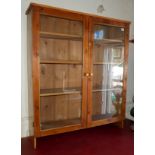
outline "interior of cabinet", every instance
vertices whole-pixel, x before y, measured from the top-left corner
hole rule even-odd
[[[69,125],[80,124],[81,122],[81,94],[69,94],[67,95],[57,95],[42,97],[40,102],[42,103],[41,106],[41,127],[42,129],[53,128],[62,127],[65,125]]]
[[[95,34],[94,32],[94,39],[109,39],[109,40],[118,42],[124,40],[124,28],[114,26],[106,25],[95,25],[94,30]]]
[[[68,37],[72,36],[76,36],[80,38],[82,38],[83,34],[83,30],[82,23],[79,21],[70,20],[61,18],[54,17],[42,15],[41,16],[40,20],[41,24],[40,31],[41,33],[45,32],[50,34],[57,34],[61,36],[67,36],[68,34]]]
[[[124,48],[124,29],[119,27],[108,26],[104,25],[94,25],[94,33],[93,40],[94,38],[93,55],[93,81],[92,94],[93,92],[92,99],[92,119],[93,121],[102,119],[116,116],[120,114],[121,112],[122,92],[123,84],[122,80],[123,80]]]
[[[81,93],[82,83],[83,61],[83,31],[82,22],[65,19],[53,17],[49,16],[41,15],[40,26],[41,24],[40,31],[40,103],[41,129],[43,130],[45,129],[62,127],[70,125],[81,124],[81,110],[82,98]]]
[[[55,39],[51,38],[49,39],[45,38],[41,38],[40,41],[40,62],[43,63],[50,63],[51,60],[51,63],[61,63],[78,64],[82,64],[82,41],[66,40],[68,39],[62,40],[64,39]]]

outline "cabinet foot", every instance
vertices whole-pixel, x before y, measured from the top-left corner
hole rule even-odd
[[[36,142],[37,144],[36,140],[37,140],[35,136],[34,138],[34,149],[36,149]]]
[[[121,121],[116,123],[116,125],[120,128],[124,128],[124,120]]]

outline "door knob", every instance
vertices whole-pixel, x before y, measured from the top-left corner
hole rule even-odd
[[[93,76],[93,73],[90,73],[89,76]]]
[[[89,73],[84,73],[84,76],[88,77],[89,75]]]

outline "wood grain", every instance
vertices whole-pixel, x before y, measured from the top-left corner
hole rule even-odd
[[[75,19],[73,20],[64,19],[64,17],[62,18],[55,17],[53,16],[41,15],[41,32],[45,32],[48,34],[48,33],[52,35],[52,34],[55,35],[62,37],[63,37],[63,35],[67,37],[78,37],[82,38],[83,33],[82,28],[82,22],[80,21],[76,21]]]
[[[93,22],[91,17],[89,17],[89,24],[88,31],[89,35],[88,42],[88,52],[89,50],[88,55],[88,73],[93,73],[93,58],[92,54],[93,48],[93,40],[94,36],[93,29]],[[93,88],[92,78],[88,78],[87,87],[87,89],[88,93],[87,93],[89,97],[87,99],[87,105],[88,103],[87,108],[87,127],[90,127],[92,123],[92,104],[93,106],[92,101],[93,103],[92,98],[93,98],[92,95],[92,86]]]
[[[79,35],[75,35],[65,34],[59,33],[55,33],[51,32],[53,33],[49,32],[45,32],[41,31],[40,34],[41,37],[44,38],[49,38],[62,39],[69,39],[76,40],[80,40],[83,38]]]
[[[40,64],[77,64],[82,65],[82,62],[80,61],[64,60],[52,60],[50,61],[46,60],[42,60],[41,59]]]
[[[81,120],[81,94],[72,94],[70,95],[63,95],[55,96],[41,97],[41,123],[51,122],[51,126],[54,126],[54,124],[52,124],[52,122],[55,123],[55,121],[66,121],[67,124],[67,121],[72,119],[77,119]],[[72,125],[73,124],[69,124],[70,120],[68,123],[68,125]]]
[[[73,62],[80,61],[82,64],[82,58],[83,54],[82,51],[82,42],[80,41],[74,41],[66,40],[58,39],[60,40],[54,39],[41,39],[40,42],[40,61],[58,61],[58,62],[65,61],[69,61]]]
[[[34,112],[34,135],[36,138],[39,134],[40,128],[40,109],[39,102],[40,104],[39,87],[39,69],[40,71],[39,64],[39,55],[38,51],[39,47],[39,12],[37,9],[32,12],[32,72],[33,88],[33,96]]]
[[[95,121],[94,121],[90,127],[92,127],[99,126],[105,124],[103,125],[108,124],[118,122],[122,120],[123,119],[119,116],[116,117],[108,118]]]

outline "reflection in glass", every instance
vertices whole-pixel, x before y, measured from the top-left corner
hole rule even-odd
[[[124,38],[124,28],[111,26],[103,25],[95,25],[94,30],[94,40],[97,39],[97,40],[106,39],[121,40],[125,39]]]
[[[124,29],[122,28],[109,26],[95,25],[94,30],[94,38],[93,59],[93,89],[92,94],[93,92],[93,99],[92,97],[93,103],[92,120],[96,120],[117,116],[121,114],[122,93],[123,83],[123,67],[124,61],[123,63],[124,55],[124,45],[123,41],[124,37]]]
[[[120,90],[110,90],[108,91],[94,92],[93,95],[93,114],[92,119],[95,120],[102,119],[104,118],[116,116],[120,114],[121,112],[121,105],[122,99],[121,94],[122,96],[122,91]]]

